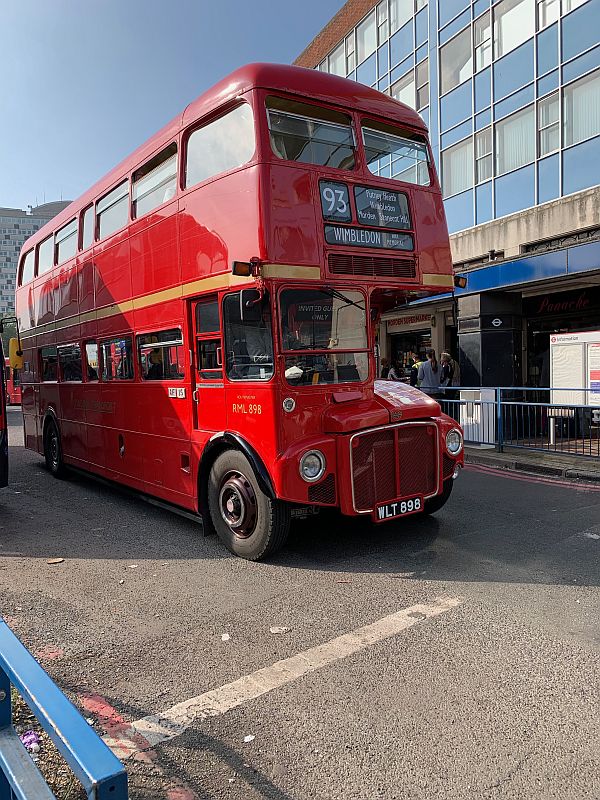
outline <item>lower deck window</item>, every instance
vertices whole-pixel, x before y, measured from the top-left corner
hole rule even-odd
[[[42,382],[50,382],[57,381],[58,377],[58,363],[57,350],[56,346],[41,347],[40,354],[41,378]]]
[[[267,297],[254,297],[255,292],[244,290],[243,297],[238,293],[227,295],[223,303],[227,375],[231,381],[261,381],[268,380],[272,377],[274,369],[273,344],[271,314]],[[245,305],[244,317],[242,320],[241,305],[242,300]]]
[[[140,373],[143,380],[181,380],[184,376],[183,336],[179,329],[169,330],[141,335],[137,337]]]
[[[61,380],[68,382],[82,382],[82,371],[81,350],[79,344],[71,344],[73,345],[63,346],[58,349],[58,353],[60,368]]]
[[[132,340],[130,336],[116,338],[101,343],[102,359],[102,377],[103,381],[119,380],[131,380],[134,376],[132,345]]]

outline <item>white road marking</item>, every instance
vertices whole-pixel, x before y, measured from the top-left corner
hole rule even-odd
[[[414,605],[291,657],[277,662],[223,686],[177,704],[159,714],[147,716],[125,727],[115,735],[103,737],[106,743],[119,759],[126,759],[135,753],[148,749],[183,733],[196,721],[221,715],[230,710],[335,662],[347,657],[383,640],[390,638],[429,618],[437,616],[458,606],[462,600],[457,597],[439,597],[428,603]]]

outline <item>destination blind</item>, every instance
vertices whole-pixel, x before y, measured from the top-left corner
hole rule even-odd
[[[402,234],[390,231],[373,230],[364,228],[333,225],[325,225],[325,239],[329,244],[370,248],[376,248],[409,251],[414,249],[413,237],[408,234]]]

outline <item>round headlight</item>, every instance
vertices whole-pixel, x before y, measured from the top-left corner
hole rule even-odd
[[[463,437],[460,431],[456,429],[452,429],[447,433],[446,438],[446,446],[450,454],[454,456],[458,455],[461,451],[463,446]]]
[[[323,475],[326,468],[326,463],[324,455],[319,450],[311,450],[304,454],[299,462],[300,474],[303,479],[308,482],[314,482],[319,480]]]

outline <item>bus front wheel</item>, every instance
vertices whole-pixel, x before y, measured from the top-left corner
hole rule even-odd
[[[447,502],[451,494],[454,481],[451,479],[444,481],[442,493],[425,501],[424,510],[424,514],[433,514],[440,510]]]
[[[66,471],[62,455],[62,450],[59,431],[54,420],[50,419],[47,423],[44,432],[44,454],[46,466],[53,476],[59,478],[64,477]]]
[[[211,519],[218,536],[232,553],[248,560],[258,561],[279,550],[285,543],[289,532],[290,516],[289,508],[286,503],[269,498],[260,488],[251,465],[243,453],[235,450],[227,450],[217,457],[210,471],[208,486],[208,503]]]

